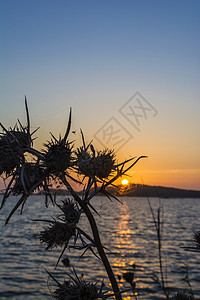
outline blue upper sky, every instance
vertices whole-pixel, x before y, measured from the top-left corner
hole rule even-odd
[[[200,73],[200,17],[200,1],[179,0],[159,1],[149,0],[133,1],[78,1],[26,0],[22,1],[0,0],[0,84],[1,122],[6,126],[13,126],[17,118],[24,120],[24,94],[28,96],[33,128],[40,126],[39,138],[36,144],[39,148],[48,136],[48,131],[63,133],[67,122],[68,107],[73,106],[73,124],[75,131],[82,127],[89,141],[106,121],[114,115],[135,138],[124,146],[120,153],[121,157],[133,154],[148,154],[150,158],[143,166],[149,175],[142,174],[147,183],[157,183],[159,178],[161,184],[192,187],[199,188],[200,163],[199,154],[200,147],[199,120],[200,102],[199,95]],[[146,120],[140,133],[133,132],[129,122],[120,118],[119,109],[138,90],[158,111],[157,117]]]

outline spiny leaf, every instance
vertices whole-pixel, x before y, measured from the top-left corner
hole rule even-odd
[[[63,143],[66,143],[67,138],[69,134],[71,126],[71,122],[72,108],[70,108],[70,112],[69,117],[67,129],[65,135],[63,139]]]

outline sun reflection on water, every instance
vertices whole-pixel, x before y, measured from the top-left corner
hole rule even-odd
[[[129,249],[133,249],[131,250],[134,251],[135,246],[134,242],[132,238],[135,233],[133,230],[129,228],[130,219],[130,215],[129,208],[126,202],[122,205],[121,206],[121,210],[118,219],[118,224],[117,233],[116,242],[118,249],[123,248],[123,245],[129,245]]]
[[[117,218],[118,225],[117,228],[115,240],[116,244],[116,248],[119,249],[119,254],[117,258],[114,258],[113,265],[112,263],[114,270],[115,268],[115,275],[119,280],[119,286],[121,290],[129,288],[130,286],[123,278],[123,274],[127,271],[133,271],[132,265],[134,265],[135,261],[133,258],[135,251],[136,246],[134,242],[134,236],[135,232],[134,232],[133,228],[130,227],[131,220],[130,211],[128,206],[125,202],[120,208],[120,212]],[[127,296],[127,293],[123,294],[123,298],[124,300],[128,300],[133,298],[133,293],[131,297],[130,295],[130,291]],[[135,282],[139,280],[135,279]]]

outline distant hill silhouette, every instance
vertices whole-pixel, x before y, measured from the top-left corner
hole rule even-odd
[[[200,198],[200,191],[183,189],[159,186],[140,185],[134,184],[130,184],[126,186],[120,185],[116,187],[108,187],[106,190],[113,194],[117,196],[122,196],[141,197],[149,197],[170,198]],[[56,195],[69,195],[69,193],[64,189],[51,189],[49,190],[53,193],[52,194],[56,193]],[[41,191],[37,194],[44,194],[44,191]]]
[[[112,188],[114,187],[109,188],[109,192],[111,193],[115,193],[115,195],[133,196],[136,197],[150,197],[171,198],[200,198],[200,191],[183,189],[173,188],[169,187],[157,186],[142,185],[130,184],[127,186],[123,186],[121,185],[117,187],[119,188]]]

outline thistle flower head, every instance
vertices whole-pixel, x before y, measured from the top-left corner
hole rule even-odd
[[[20,149],[16,143],[12,143],[12,141],[9,136],[5,135],[1,135],[0,138],[0,175],[5,172],[6,176],[10,175],[14,170],[15,168],[19,166],[22,158],[22,154],[20,153]]]
[[[70,111],[67,129],[64,138],[61,139],[61,136],[58,141],[51,133],[52,137],[51,141],[49,141],[44,145],[46,149],[44,151],[44,163],[48,174],[51,174],[56,176],[62,173],[68,168],[71,166],[72,154],[72,145],[67,140],[70,131],[71,125],[71,108]]]
[[[40,233],[39,238],[41,242],[42,243],[46,243],[47,245],[46,250],[51,249],[55,247],[60,246],[67,245],[71,237],[75,235],[76,230],[74,225],[71,224],[58,221],[54,221],[50,223],[48,228],[44,228],[44,230]]]
[[[64,221],[70,224],[74,224],[78,223],[80,215],[79,209],[78,209],[76,204],[71,200],[68,198],[63,200],[61,205],[59,205],[59,206],[63,213],[63,217]]]
[[[49,227],[44,228],[44,230],[40,233],[39,238],[41,242],[42,243],[46,243],[47,245],[46,250],[51,249],[55,247],[60,246],[62,247],[63,245],[67,246],[69,241],[72,236],[76,236],[76,225],[78,222],[80,217],[80,213],[78,208],[74,202],[68,198],[62,201],[60,205],[57,204],[60,209],[62,210],[62,214],[55,220],[51,221],[47,220],[48,224],[49,222]]]
[[[78,173],[92,178],[98,177],[101,180],[108,178],[114,168],[115,160],[115,156],[114,151],[106,149],[104,151],[100,151],[96,152],[95,151],[92,145],[91,144],[92,153],[90,153],[82,147],[76,150],[77,163]]]
[[[55,175],[57,175],[69,168],[71,164],[71,160],[72,148],[70,144],[71,143],[65,143],[65,144],[60,141],[54,140],[56,141],[52,140],[45,144],[46,149],[44,151],[44,163],[48,173]]]
[[[26,132],[17,130],[10,129],[12,130],[10,130],[0,134],[0,176],[5,171],[6,175],[10,175],[14,170],[17,167],[21,164],[24,159],[24,153],[23,148],[24,148],[28,147],[29,143],[28,137]]]
[[[6,176],[7,176],[11,174],[24,160],[24,155],[25,149],[30,147],[32,143],[32,140],[30,132],[30,124],[28,108],[26,98],[25,99],[25,103],[27,118],[27,125],[23,127],[21,123],[18,119],[18,123],[12,129],[11,127],[8,131],[0,122],[0,126],[2,127],[3,131],[0,135],[0,175],[5,172]]]
[[[111,150],[109,150],[105,149],[107,150],[97,152],[97,157],[95,157],[94,161],[95,171],[95,175],[100,179],[104,179],[108,177],[111,173],[114,167],[115,159],[114,160],[115,155],[113,151]]]
[[[85,150],[82,146],[75,151],[76,161],[76,162],[78,173],[87,176],[94,177],[95,175],[94,173],[93,158],[87,150]]]
[[[100,299],[100,296],[96,286],[94,283],[87,283],[82,279],[77,280],[79,281],[76,280],[72,282],[73,281],[64,281],[64,283],[57,288],[54,293],[54,298],[60,300],[70,300],[74,299],[81,300],[93,300]]]

